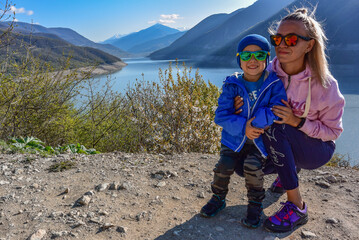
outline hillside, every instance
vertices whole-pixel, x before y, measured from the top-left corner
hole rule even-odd
[[[115,56],[119,58],[125,57],[129,57],[130,54],[112,45],[108,44],[102,44],[96,43],[86,38],[75,31],[71,29],[67,28],[47,28],[37,24],[32,24],[21,22],[16,22],[13,31],[15,33],[19,33],[25,35],[29,35],[31,34],[39,36],[44,36],[46,37],[50,35],[55,36],[72,44],[76,46],[89,47],[98,49],[107,53]],[[0,29],[6,29],[9,23],[7,22],[0,22]]]
[[[245,216],[247,200],[244,179],[235,175],[231,178],[230,189],[227,199],[227,207],[217,216],[211,219],[206,219],[199,216],[199,210],[211,197],[210,186],[213,175],[213,168],[218,159],[218,155],[198,154],[176,154],[172,155],[150,154],[129,154],[117,152],[97,155],[65,154],[44,158],[38,155],[0,154],[0,239],[72,239],[101,240],[105,239],[210,240],[270,240],[283,239],[292,240],[303,239],[348,240],[359,239],[358,213],[359,205],[359,171],[345,168],[322,167],[318,170],[310,171],[302,170],[299,176],[302,195],[308,205],[309,223],[289,233],[269,233],[262,226],[254,230],[243,227],[240,223],[240,219]],[[266,191],[263,220],[281,207],[280,202],[285,201],[285,196]],[[75,168],[61,172],[48,172],[49,166],[62,161],[74,161]],[[265,176],[265,188],[269,187],[275,176]]]
[[[56,35],[46,34],[46,38],[43,34],[25,35],[17,33],[13,33],[9,35],[8,43],[4,42],[1,43],[7,47],[0,48],[0,61],[5,60],[9,55],[14,61],[19,62],[25,60],[27,53],[27,49],[29,48],[32,54],[37,57],[44,63],[49,63],[56,69],[60,69],[66,58],[71,56],[70,67],[74,68],[90,66],[101,64],[111,64],[117,62],[121,62],[121,59],[96,49],[88,47],[81,47],[75,46],[59,38],[53,37]]]
[[[127,51],[136,45],[142,44],[149,41],[163,37],[167,35],[174,34],[180,32],[179,30],[175,29],[160,24],[156,24],[150,27],[134,33],[132,33],[123,37],[112,42],[112,45],[118,47]]]
[[[176,40],[185,34],[185,32],[177,32],[179,33],[170,34],[163,37],[157,38],[134,46],[129,49],[128,52],[135,53],[151,53],[157,50],[168,46]]]
[[[359,21],[359,15],[355,13],[359,12],[359,3],[355,0],[349,0],[344,2],[325,0],[297,0],[287,7],[291,9],[298,7],[306,6],[310,8],[317,4],[316,18],[323,23],[326,34],[329,40],[329,55],[331,64],[357,64],[357,62],[353,56],[359,53],[358,45],[359,31],[352,31],[351,26],[356,26]],[[204,67],[237,67],[235,56],[238,42],[245,36],[249,34],[255,33],[263,35],[269,39],[268,29],[271,24],[287,14],[287,10],[284,9],[262,22],[260,22],[253,26],[236,37],[230,42],[219,49],[207,55],[197,66]],[[271,55],[275,56],[274,48],[272,48]]]
[[[281,9],[294,1],[292,0],[259,0],[247,8],[237,10],[233,13],[225,15],[215,15],[205,19],[202,23],[198,24],[192,31],[188,31],[184,36],[176,41],[168,47],[155,52],[150,55],[150,59],[172,59],[176,58],[183,59],[197,59],[219,48],[232,40],[241,33],[255,24],[264,20],[276,13]]]

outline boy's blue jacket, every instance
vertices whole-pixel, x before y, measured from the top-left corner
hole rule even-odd
[[[222,133],[221,143],[238,153],[242,148],[247,139],[245,135],[246,121],[255,116],[255,118],[252,122],[252,126],[262,129],[273,124],[273,120],[280,119],[271,112],[271,108],[275,105],[285,105],[280,101],[283,99],[287,101],[286,93],[282,82],[273,71],[270,73],[266,72],[264,81],[258,93],[257,99],[252,108],[250,106],[248,93],[245,87],[241,81],[242,76],[237,73],[226,78],[222,87],[222,92],[218,100],[218,107],[215,113],[215,123],[223,128]],[[262,136],[261,136],[253,141],[254,143],[262,155],[264,157],[268,156],[263,143]],[[237,96],[241,96],[243,100],[242,112],[239,114],[235,114],[234,99]]]

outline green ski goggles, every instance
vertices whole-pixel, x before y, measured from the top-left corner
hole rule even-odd
[[[237,53],[237,57],[239,56],[242,61],[249,61],[252,57],[254,54],[255,59],[259,61],[263,61],[266,60],[267,54],[269,57],[270,53],[262,50],[253,52],[249,51],[244,51]]]

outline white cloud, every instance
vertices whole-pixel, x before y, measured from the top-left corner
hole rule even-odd
[[[161,19],[180,19],[179,14],[173,14],[167,15],[163,14],[159,16],[161,16]]]
[[[161,14],[159,20],[154,20],[147,22],[150,24],[161,23],[159,24],[167,25],[172,24],[177,22],[174,20],[182,19],[179,14]]]
[[[10,11],[15,13],[16,14],[24,14],[29,15],[29,16],[34,14],[35,13],[31,10],[26,10],[26,9],[22,7],[23,8],[16,8],[15,6],[11,6],[10,9]]]

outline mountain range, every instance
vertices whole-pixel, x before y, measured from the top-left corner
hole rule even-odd
[[[359,5],[357,0],[338,1],[326,0],[296,0],[286,8],[280,11],[264,21],[258,23],[235,37],[231,41],[205,56],[197,65],[200,67],[236,67],[237,65],[235,55],[238,42],[246,35],[254,33],[260,34],[269,38],[268,28],[275,22],[279,20],[288,13],[286,9],[292,9],[300,7],[307,7],[311,9],[316,5],[316,11],[315,13],[316,19],[322,22],[324,29],[329,40],[327,53],[329,56],[329,62],[332,64],[356,64],[358,67],[357,59],[353,56],[358,56],[359,52],[358,40],[359,38],[359,31],[353,31],[359,22]],[[271,55],[275,56],[274,48],[272,48]]]
[[[292,2],[293,0],[259,0],[247,8],[239,9],[229,14],[218,14],[212,15],[206,18],[169,46],[152,53],[149,57],[152,59],[172,59],[176,58],[197,60],[220,48],[222,46],[231,41],[242,32],[250,28],[257,23],[265,20],[273,15]]]
[[[112,45],[108,44],[102,44],[96,43],[90,40],[79,34],[75,31],[71,29],[67,28],[47,28],[37,24],[32,24],[21,22],[16,22],[13,31],[15,33],[19,33],[23,35],[27,35],[31,34],[33,35],[46,37],[53,38],[60,38],[75,46],[88,47],[95,48],[117,57],[119,58],[128,57],[130,56],[130,54]],[[0,29],[6,29],[10,22],[0,22]]]
[[[104,41],[104,43],[109,43],[130,53],[137,56],[146,56],[151,53],[155,51],[168,46],[183,35],[186,31],[180,31],[176,29],[165,26],[161,24],[155,24],[155,25],[137,32],[132,33],[121,37],[114,36]]]
[[[73,45],[57,36],[53,34],[47,33],[26,34],[16,33],[11,33],[0,40],[3,47],[0,48],[0,60],[1,62],[9,58],[18,64],[25,61],[29,55],[29,51],[34,56],[39,58],[44,63],[50,63],[55,70],[61,68],[66,61],[67,58],[71,58],[70,64],[70,68],[75,68],[91,66],[99,64],[112,64],[116,62],[121,62],[121,59],[97,49],[88,47],[81,47]],[[0,35],[2,36],[3,31],[0,29]]]

